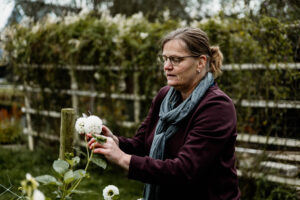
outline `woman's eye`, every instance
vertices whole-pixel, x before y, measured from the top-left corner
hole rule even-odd
[[[178,57],[172,57],[172,59],[173,61],[178,63],[179,62],[182,60]]]

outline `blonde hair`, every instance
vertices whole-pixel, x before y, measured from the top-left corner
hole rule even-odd
[[[218,46],[211,46],[210,48],[208,36],[205,32],[198,28],[187,27],[185,28],[180,28],[173,31],[168,34],[162,39],[161,44],[161,48],[163,51],[164,46],[167,42],[171,40],[178,39],[184,42],[186,45],[187,50],[194,56],[199,56],[204,55],[208,56],[209,68],[208,70],[214,75],[214,78],[216,78],[222,74],[221,68],[223,59],[223,55]]]

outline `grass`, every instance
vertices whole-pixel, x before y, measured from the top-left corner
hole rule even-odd
[[[33,176],[37,176],[46,174],[53,175],[52,162],[57,159],[59,154],[58,150],[59,148],[58,144],[48,144],[47,145],[43,144],[38,145],[32,153],[25,147],[14,149],[7,149],[0,146],[0,184],[20,195],[21,194],[18,190],[21,180],[25,179],[26,173],[30,173]],[[83,194],[77,194],[73,196],[72,200],[102,200],[102,190],[108,185],[114,185],[119,188],[121,200],[135,200],[142,197],[143,185],[142,183],[132,180],[127,179],[126,172],[118,167],[111,164],[104,170],[92,164],[89,168],[88,171],[90,178],[83,180],[77,189],[89,193]],[[296,190],[285,185],[277,184],[269,182],[263,179],[253,179],[242,177],[244,178],[240,178],[240,188],[242,192],[242,200],[299,200]],[[0,187],[0,200],[17,200],[16,196],[7,191],[2,187]],[[43,191],[47,196],[51,196],[52,190],[41,185],[39,189]],[[84,168],[86,161],[83,157],[79,168]]]
[[[22,193],[18,190],[21,180],[25,179],[26,172],[29,173],[33,176],[37,176],[46,174],[53,175],[52,165],[53,161],[57,159],[59,146],[54,144],[49,147],[44,147],[44,145],[38,146],[32,153],[25,147],[18,149],[7,149],[0,146],[0,184],[8,188],[13,192],[20,195]],[[108,185],[114,185],[118,187],[120,191],[120,196],[122,200],[134,200],[142,197],[143,185],[142,183],[132,180],[127,179],[126,172],[118,167],[111,164],[104,170],[92,164],[89,168],[88,171],[90,178],[83,180],[77,190],[86,191],[88,192],[85,194],[77,194],[73,196],[72,200],[99,200],[103,199],[102,194],[102,190]],[[17,199],[17,197],[4,189],[3,187],[0,187],[0,200],[10,200]],[[47,196],[51,196],[51,190],[42,185],[40,188]],[[86,162],[86,161],[83,157],[79,168],[83,168]]]

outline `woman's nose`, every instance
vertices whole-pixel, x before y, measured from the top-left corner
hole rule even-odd
[[[165,70],[169,70],[173,69],[173,66],[169,59],[165,61],[167,62],[164,63],[164,70],[167,71]]]

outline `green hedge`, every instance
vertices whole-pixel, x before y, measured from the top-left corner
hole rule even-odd
[[[181,26],[186,22],[169,20],[157,22],[149,22],[140,13],[127,18],[121,15],[111,16],[107,14],[90,13],[80,16],[68,16],[64,19],[53,23],[46,19],[30,26],[15,25],[6,30],[5,47],[7,58],[16,76],[16,83],[22,84],[24,80],[31,86],[38,86],[42,88],[49,88],[55,93],[49,93],[42,90],[38,96],[34,95],[31,104],[38,109],[58,110],[72,105],[70,96],[60,94],[56,91],[70,88],[70,77],[68,71],[59,66],[93,65],[98,67],[93,71],[77,71],[76,76],[80,90],[92,90],[108,93],[133,93],[133,70],[138,70],[140,94],[144,94],[150,98],[143,103],[142,119],[146,114],[153,96],[165,83],[162,68],[157,61],[157,56],[160,52],[160,40],[167,32]],[[191,22],[190,26],[199,27],[209,35],[211,45],[219,45],[224,55],[224,64],[262,63],[266,65],[280,63],[293,62],[293,47],[299,31],[289,28],[288,24],[281,23],[277,18],[263,17],[255,21],[246,17],[238,19],[217,17],[208,20]],[[217,81],[220,87],[234,99],[238,102],[242,99],[265,100],[300,100],[299,81],[300,74],[298,70],[288,69],[264,70],[258,69],[256,70],[244,70],[224,71],[223,75]],[[295,121],[293,111],[286,109],[262,109],[242,108],[237,105],[238,123],[238,132],[250,132],[254,134],[275,135],[298,138],[297,133],[300,127],[288,124]],[[80,97],[80,112],[85,112],[89,110],[109,120],[114,125],[117,120],[127,120],[132,118],[132,113],[128,111],[133,102],[107,99],[97,99],[91,102],[89,98]],[[50,65],[54,67],[45,69],[41,67],[33,68],[21,68],[22,64]],[[44,120],[45,124],[39,121],[35,123],[43,129],[47,125],[49,119],[36,118],[40,120]],[[115,66],[121,67],[119,71],[110,70]],[[296,119],[300,113],[296,110]],[[55,122],[56,127],[60,122]]]

